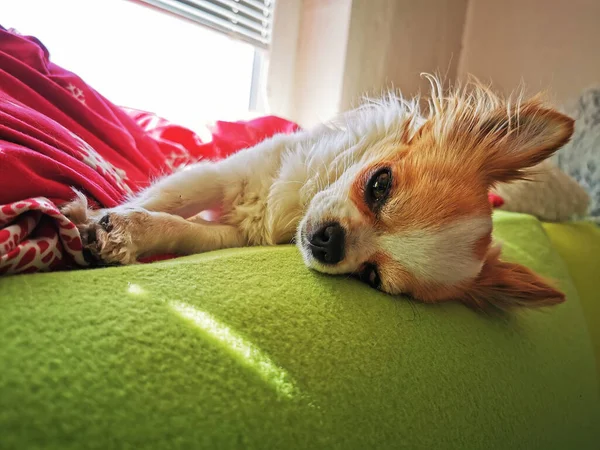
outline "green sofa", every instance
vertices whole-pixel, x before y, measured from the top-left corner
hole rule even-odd
[[[569,297],[566,303],[546,310],[524,310],[505,316],[484,316],[457,304],[426,305],[379,293],[350,278],[322,276],[306,269],[293,246],[225,250],[146,265],[0,278],[0,449],[381,449],[600,449],[600,230],[592,224],[542,224],[530,216],[499,212],[495,216],[495,236],[504,242],[504,258],[520,262],[558,281]]]

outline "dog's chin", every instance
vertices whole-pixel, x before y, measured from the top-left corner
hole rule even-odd
[[[333,275],[338,275],[351,272],[345,265],[344,260],[340,263],[333,265],[323,264],[318,261],[311,255],[310,250],[306,244],[298,241],[297,246],[302,256],[304,262],[306,266],[310,269],[323,273]]]

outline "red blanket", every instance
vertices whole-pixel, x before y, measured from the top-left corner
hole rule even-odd
[[[72,186],[85,193],[92,205],[99,207],[114,207],[128,194],[147,186],[152,179],[171,172],[177,167],[207,158],[213,160],[223,158],[240,149],[251,146],[276,133],[293,131],[298,128],[294,123],[272,116],[245,122],[218,122],[212,130],[212,141],[204,142],[193,132],[148,113],[116,107],[74,74],[50,62],[47,49],[35,38],[21,36],[0,26],[0,273],[16,273],[65,268],[76,265],[85,266],[80,238],[74,225],[60,214],[57,207],[73,198]]]
[[[192,131],[172,124],[151,114],[115,106],[95,91],[76,75],[51,63],[47,49],[36,38],[22,36],[0,27],[0,274],[42,271],[87,265],[82,252],[82,244],[76,227],[60,213],[57,207],[73,198],[73,186],[84,193],[95,207],[111,207],[116,205],[128,194],[147,186],[152,179],[171,172],[177,167],[204,159],[221,159],[240,149],[251,146],[276,133],[295,131],[298,127],[294,123],[272,116],[245,122],[218,122],[212,130],[212,140],[204,143]]]

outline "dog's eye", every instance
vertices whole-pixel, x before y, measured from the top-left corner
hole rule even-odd
[[[381,281],[378,273],[377,268],[374,264],[367,264],[364,268],[360,273],[360,277],[361,281],[365,282],[375,289],[379,289],[381,285]]]
[[[392,186],[392,178],[390,168],[385,168],[380,170],[379,170],[373,174],[367,184],[365,195],[367,203],[371,209],[376,210],[380,208],[384,204],[388,197]]]

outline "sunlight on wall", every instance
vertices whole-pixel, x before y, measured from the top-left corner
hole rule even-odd
[[[259,373],[261,377],[274,386],[278,393],[288,398],[294,397],[296,389],[294,385],[290,380],[287,372],[275,365],[261,350],[207,313],[199,310],[188,304],[177,302],[173,302],[169,304],[173,310],[183,317],[191,321],[202,330],[218,340],[237,355],[244,363]]]
[[[128,0],[11,0],[0,2],[0,25],[6,28],[14,28],[22,34],[35,36],[47,47],[54,62],[75,73],[111,101],[122,106],[153,112],[179,124],[195,129],[200,128],[204,123],[218,119],[233,120],[246,117],[249,107],[254,56],[254,48],[198,25]]]

